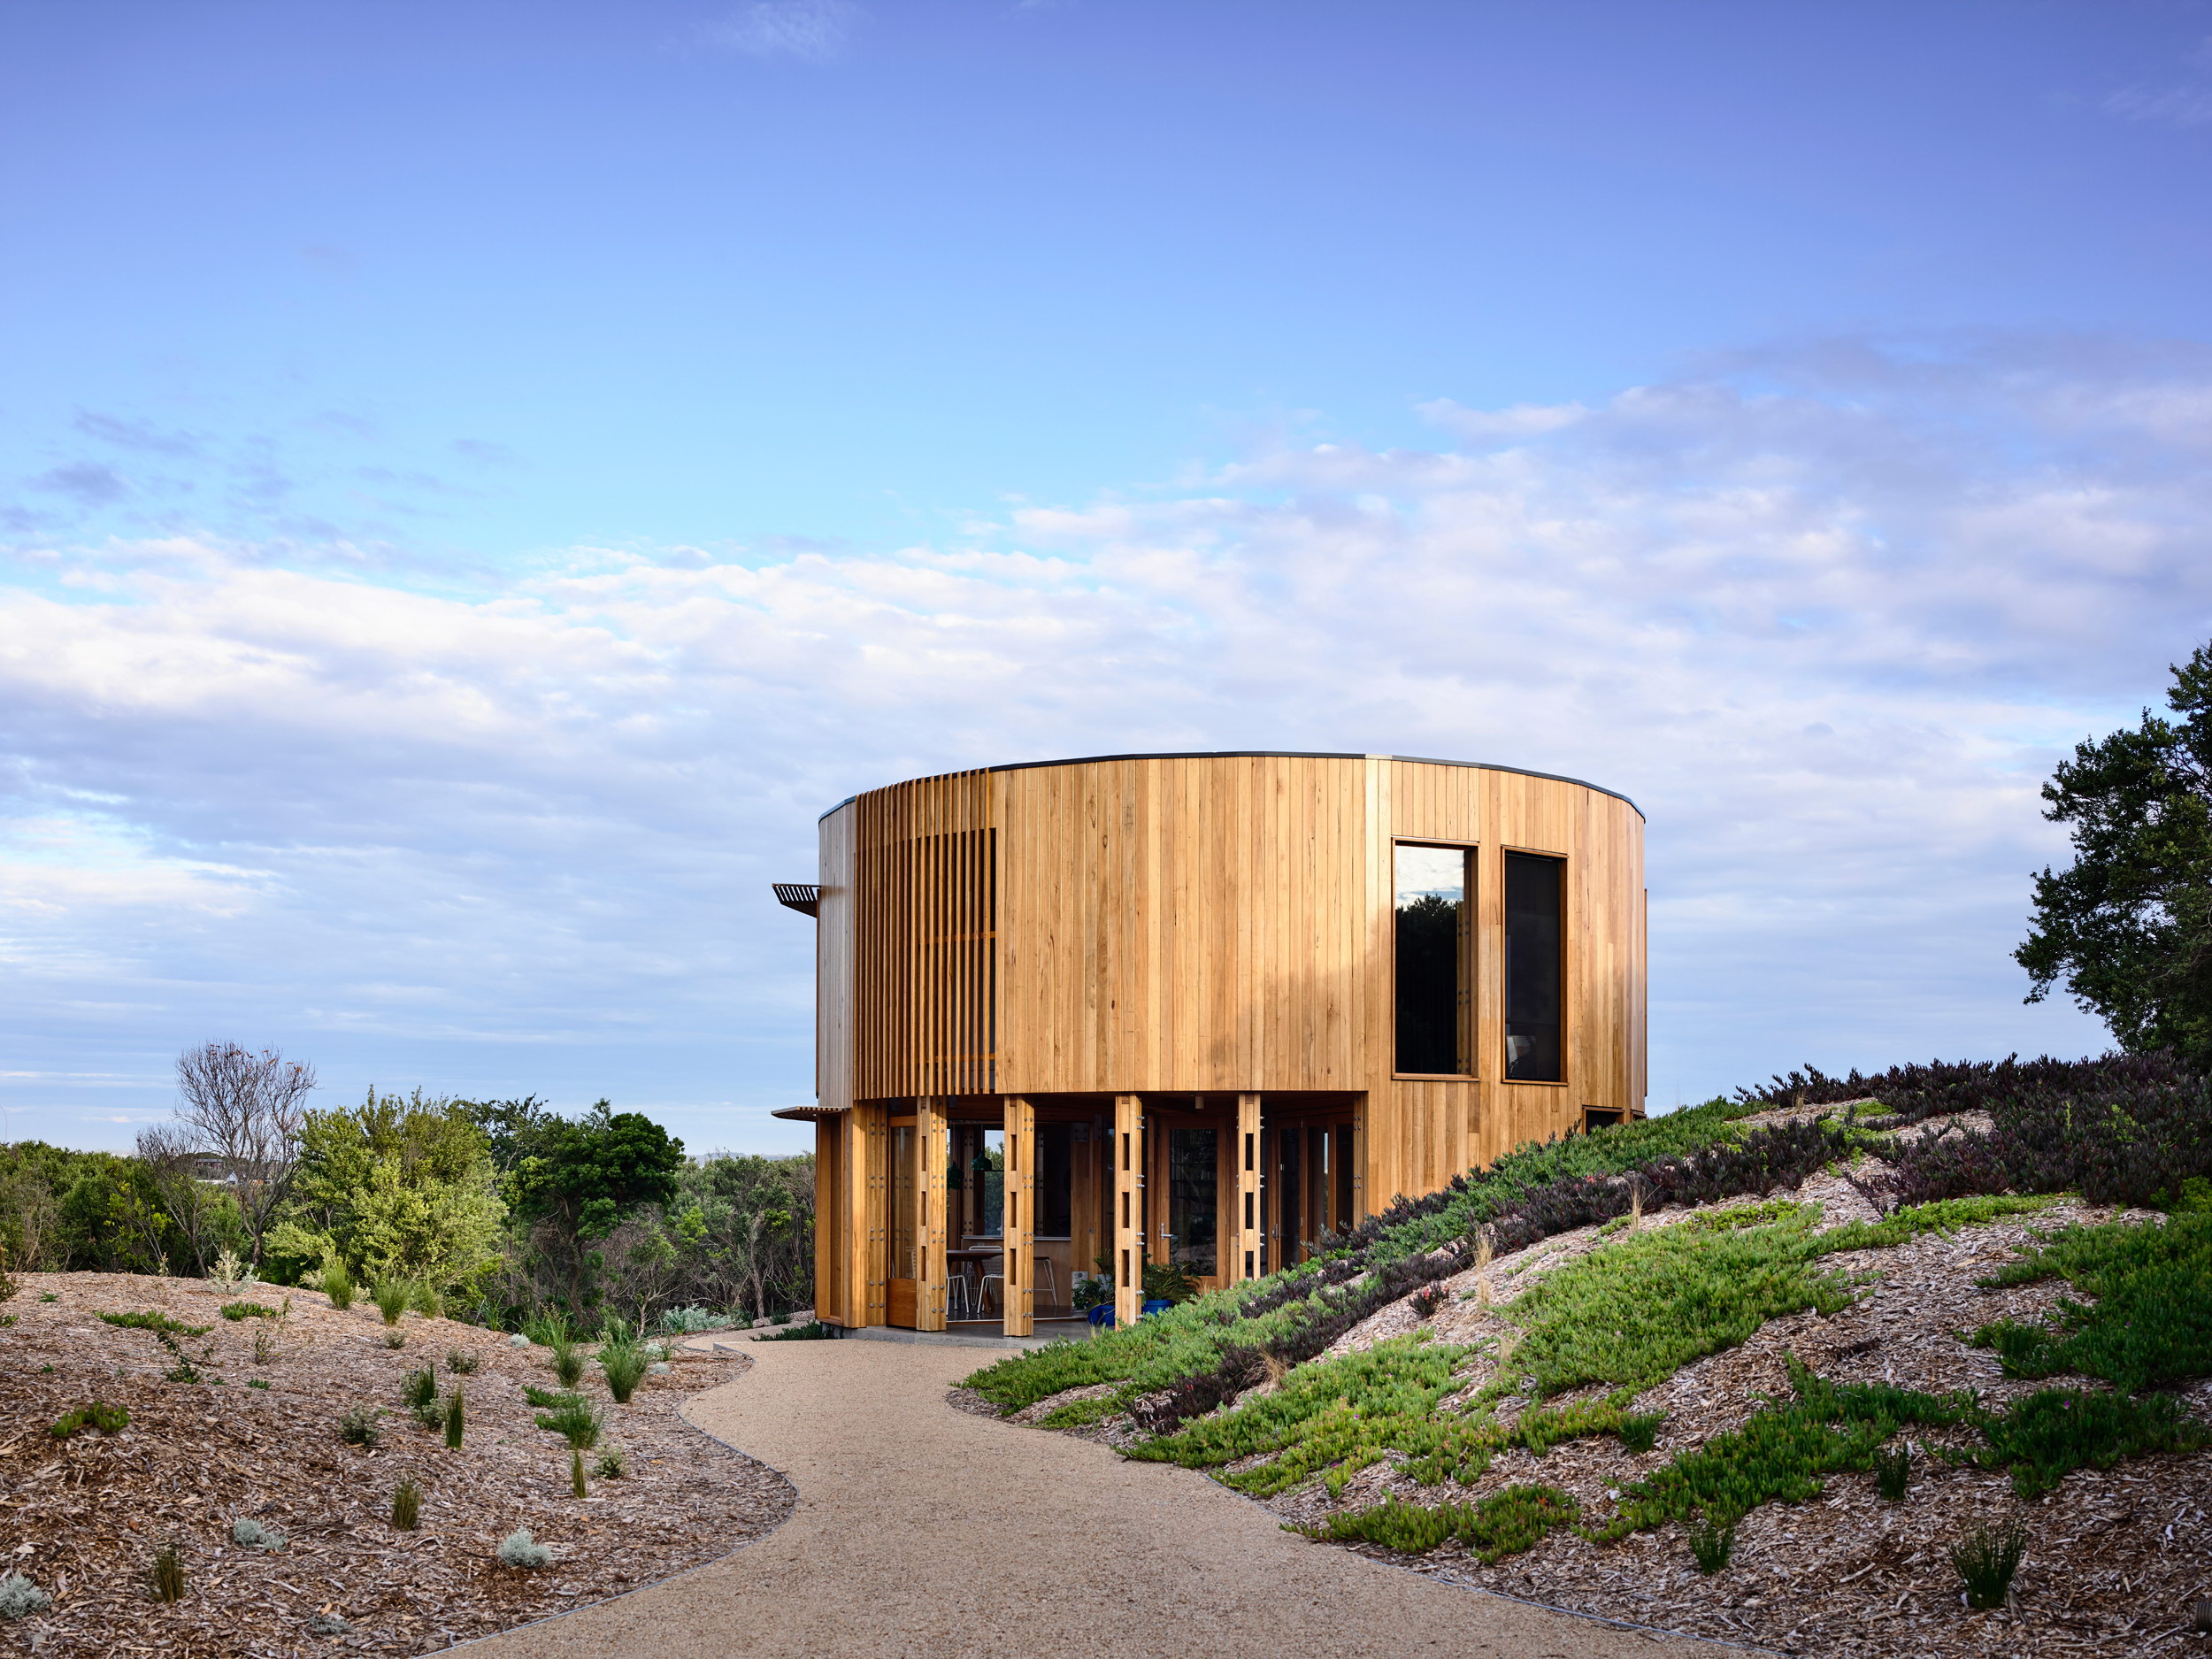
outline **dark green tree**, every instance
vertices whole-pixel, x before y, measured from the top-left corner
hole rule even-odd
[[[545,1250],[568,1278],[572,1307],[583,1310],[597,1253],[592,1248],[642,1205],[667,1203],[677,1193],[679,1173],[686,1164],[681,1143],[640,1113],[615,1112],[603,1099],[581,1118],[542,1120],[535,1125],[535,1148],[518,1161],[510,1176],[511,1204],[520,1218],[536,1225]]]
[[[2081,1005],[2102,1017],[2125,1049],[2139,1052],[2171,1048],[2202,1067],[2212,1063],[2212,644],[2174,670],[2168,703],[2174,719],[2145,710],[2139,726],[2082,743],[2042,788],[2047,819],[2070,825],[2075,862],[2067,871],[2045,870],[2035,880],[2035,911],[2028,938],[2015,954],[2032,976],[2031,1003],[2061,981]]]

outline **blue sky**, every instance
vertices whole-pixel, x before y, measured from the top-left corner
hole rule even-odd
[[[0,1133],[117,1146],[167,1107],[173,1053],[219,1034],[315,1059],[331,1100],[387,1086],[641,1106],[699,1147],[795,1145],[766,1110],[808,1096],[809,936],[764,887],[810,872],[814,814],[856,787],[961,764],[1150,747],[1349,749],[1477,757],[1587,776],[1634,795],[1652,817],[1655,1106],[1795,1064],[2099,1046],[2101,1029],[2065,1005],[2019,1005],[2027,872],[2062,852],[2034,798],[2053,759],[2161,695],[2166,666],[2212,631],[2206,458],[2212,449],[2212,9],[2199,4],[117,4],[0,6]]]

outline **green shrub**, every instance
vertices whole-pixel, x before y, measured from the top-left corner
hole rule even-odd
[[[534,1421],[541,1429],[562,1434],[576,1450],[590,1449],[598,1442],[603,1425],[603,1418],[583,1399],[578,1398],[535,1416]]]
[[[333,1307],[342,1312],[349,1310],[357,1293],[357,1287],[348,1269],[342,1260],[333,1259],[322,1272],[322,1289]]]
[[[459,1449],[463,1448],[465,1426],[465,1409],[462,1387],[457,1384],[448,1399],[443,1423],[445,1445],[451,1449]]]
[[[472,1374],[479,1369],[480,1362],[476,1356],[458,1347],[449,1348],[446,1362],[449,1371],[459,1374]]]
[[[426,1280],[416,1280],[411,1285],[410,1304],[412,1310],[430,1317],[442,1317],[444,1311],[443,1298],[434,1285]]]
[[[277,1310],[255,1302],[241,1300],[223,1304],[219,1311],[225,1319],[234,1322],[242,1321],[249,1317],[271,1318],[277,1317]]]
[[[838,1327],[825,1325],[818,1319],[803,1325],[775,1331],[753,1340],[762,1341],[828,1340],[836,1338],[840,1333]]]
[[[418,1528],[422,1489],[413,1479],[403,1479],[396,1485],[394,1491],[391,1510],[391,1525],[397,1531],[412,1531]]]
[[[1969,1605],[1980,1610],[2002,1608],[2024,1553],[2026,1535],[2016,1522],[1999,1530],[1978,1527],[1951,1551],[1952,1562],[1964,1585]]]
[[[1407,1553],[1424,1553],[1455,1537],[1486,1565],[1532,1548],[1550,1530],[1572,1524],[1578,1512],[1578,1502],[1563,1492],[1540,1485],[1517,1485],[1471,1504],[1417,1505],[1394,1498],[1357,1511],[1333,1515],[1319,1525],[1297,1529],[1310,1537],[1338,1542],[1365,1541]]]
[[[246,1385],[249,1388],[262,1391],[268,1391],[272,1386],[267,1380],[259,1379],[251,1379],[247,1381]]]
[[[625,1477],[626,1471],[626,1455],[621,1448],[610,1446],[600,1450],[594,1463],[594,1472],[601,1479],[619,1479]]]
[[[552,1346],[551,1366],[557,1378],[565,1388],[574,1388],[581,1379],[586,1365],[585,1358],[570,1337],[563,1335]]]
[[[556,1409],[578,1402],[581,1397],[572,1392],[546,1390],[529,1385],[524,1385],[522,1391],[526,1402],[534,1407],[544,1409]]]
[[[372,1296],[386,1325],[396,1327],[415,1298],[415,1286],[407,1279],[387,1275],[376,1280],[372,1288]]]
[[[158,1336],[163,1334],[196,1337],[205,1336],[212,1330],[212,1326],[195,1326],[174,1321],[165,1314],[156,1310],[119,1313],[101,1312],[97,1317],[112,1325],[149,1331]]]
[[[87,1428],[96,1429],[104,1436],[120,1432],[129,1422],[128,1409],[119,1406],[108,1406],[96,1400],[88,1404],[72,1409],[50,1426],[50,1432],[55,1439],[65,1440]]]
[[[379,1420],[383,1414],[380,1409],[354,1408],[342,1414],[338,1423],[341,1438],[347,1443],[372,1448],[380,1443],[380,1437]]]
[[[1665,1413],[1651,1413],[1627,1417],[1622,1419],[1618,1433],[1624,1449],[1634,1454],[1647,1453],[1654,1449],[1658,1433],[1665,1421]]]
[[[418,1410],[436,1402],[438,1395],[437,1379],[434,1369],[426,1365],[421,1369],[409,1371],[402,1386],[402,1402],[411,1409]]]
[[[2009,1466],[2016,1491],[2031,1498],[2056,1486],[2069,1471],[2080,1467],[2108,1468],[2124,1457],[2170,1452],[2189,1452],[2212,1446],[2212,1429],[2185,1413],[2173,1395],[2152,1394],[2138,1399],[2108,1394],[2048,1388],[2016,1402],[2006,1411],[1984,1417],[1981,1425],[1987,1445],[1977,1460],[1989,1466]]]
[[[498,1560],[511,1568],[526,1571],[541,1569],[549,1564],[552,1559],[550,1548],[534,1540],[528,1528],[519,1528],[503,1539],[497,1549]]]

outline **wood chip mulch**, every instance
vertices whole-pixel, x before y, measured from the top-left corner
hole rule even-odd
[[[1603,1547],[1562,1530],[1524,1555],[1486,1567],[1453,1543],[1418,1557],[1361,1545],[1360,1552],[1443,1578],[1586,1614],[1792,1653],[1868,1659],[2012,1659],[2016,1655],[2208,1655],[2212,1635],[2194,1629],[2195,1605],[2212,1597],[2212,1453],[2130,1459],[2108,1471],[2079,1470],[2040,1499],[2020,1500],[2008,1476],[1916,1455],[1906,1502],[1885,1503],[1865,1474],[1831,1476],[1822,1496],[1802,1504],[1763,1504],[1740,1523],[1732,1562],[1713,1577],[1700,1573],[1676,1524]],[[1394,1495],[1424,1504],[1483,1497],[1515,1483],[1541,1482],[1573,1494],[1587,1524],[1608,1519],[1624,1485],[1747,1418],[1774,1396],[1787,1398],[1786,1354],[1837,1381],[1881,1381],[1935,1392],[1973,1386],[1993,1405],[2047,1386],[2102,1387],[2078,1376],[2031,1383],[2003,1379],[1995,1354],[1967,1346],[1963,1336],[1995,1318],[2035,1319],[2070,1290],[2060,1281],[1987,1291],[1976,1286],[2036,1231],[2117,1214],[2068,1201],[2041,1213],[1831,1259],[1827,1265],[1870,1277],[1853,1307],[1828,1319],[1809,1313],[1770,1322],[1741,1345],[1694,1363],[1638,1398],[1636,1409],[1667,1413],[1656,1448],[1640,1456],[1609,1436],[1564,1443],[1540,1459],[1517,1448],[1499,1456],[1479,1482],[1422,1488],[1384,1461],[1355,1474],[1333,1502],[1317,1478],[1269,1502],[1287,1522],[1307,1524]],[[2005,1609],[1969,1611],[1949,1552],[1972,1529],[2018,1520],[2028,1538],[2025,1557]],[[1502,1308],[1548,1270],[1595,1247],[1596,1227],[1550,1238],[1490,1265],[1493,1299]],[[1503,1322],[1459,1294],[1475,1288],[1472,1271],[1445,1283],[1455,1294],[1426,1325],[1439,1340],[1465,1342],[1504,1330]],[[1863,1195],[1845,1179],[1821,1174],[1795,1195],[1822,1204],[1825,1226],[1873,1215]],[[1424,1325],[1408,1300],[1379,1311],[1331,1350],[1353,1350]],[[1970,1431],[1908,1432],[1901,1437],[1930,1449],[1980,1443]],[[2212,1381],[2183,1396],[2187,1409],[2212,1419]],[[1489,1379],[1487,1363],[1468,1368],[1468,1394]],[[1030,1421],[1074,1396],[1073,1390],[1022,1414]],[[1125,1417],[1090,1432],[1134,1438]],[[1687,1211],[1652,1214],[1645,1225],[1671,1225]]]
[[[717,1559],[778,1525],[795,1500],[783,1477],[691,1427],[680,1414],[684,1400],[744,1371],[750,1360],[680,1351],[619,1407],[588,1369],[580,1391],[607,1413],[604,1445],[622,1448],[627,1471],[573,1496],[568,1443],[535,1425],[523,1386],[557,1390],[545,1349],[512,1347],[505,1334],[410,1313],[396,1351],[373,1304],[339,1312],[319,1294],[254,1285],[227,1292],[206,1281],[108,1274],[24,1274],[0,1337],[0,1571],[26,1573],[54,1598],[46,1611],[0,1624],[0,1650],[56,1655],[261,1655],[429,1651],[571,1609]],[[465,1389],[465,1447],[452,1452],[400,1403],[404,1376],[434,1363],[441,1393]],[[111,1326],[98,1313],[157,1310],[211,1333],[182,1341],[188,1355],[212,1347],[203,1384],[164,1380],[175,1362],[148,1331]],[[293,1310],[273,1358],[254,1359],[254,1336],[268,1321],[221,1317],[220,1305],[236,1298],[279,1308],[288,1294]],[[58,1441],[49,1430],[65,1413],[95,1400],[128,1409],[129,1425],[110,1437],[89,1429]],[[154,1599],[150,1574],[156,1551],[173,1543],[183,1561],[188,1591],[173,1605]],[[503,1566],[495,1550],[518,1527],[553,1549],[551,1564],[534,1571]],[[419,1530],[399,1532],[390,1524],[393,1489],[406,1477],[423,1488]],[[344,1443],[338,1421],[349,1409],[381,1407],[379,1446]],[[288,1535],[280,1550],[240,1547],[231,1530],[247,1517]],[[471,1374],[449,1369],[449,1350],[477,1360]]]

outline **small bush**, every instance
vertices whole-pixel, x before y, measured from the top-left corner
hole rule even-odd
[[[414,1531],[419,1524],[422,1489],[412,1479],[402,1479],[394,1488],[390,1519],[393,1529],[400,1531]]]
[[[1647,1453],[1655,1448],[1658,1433],[1665,1421],[1665,1414],[1655,1412],[1626,1417],[1622,1419],[1618,1433],[1624,1448],[1630,1452],[1639,1454]]]
[[[322,1276],[322,1289],[334,1309],[342,1311],[349,1310],[357,1294],[357,1286],[343,1262],[334,1260],[324,1269]]]
[[[839,1328],[823,1324],[818,1320],[812,1320],[806,1324],[776,1331],[753,1340],[763,1341],[831,1340],[839,1336]]]
[[[1873,1464],[1874,1481],[1879,1496],[1889,1502],[1900,1502],[1906,1497],[1909,1486],[1911,1462],[1909,1447],[1901,1445],[1894,1448],[1876,1454]]]
[[[239,1517],[234,1520],[231,1532],[234,1541],[242,1547],[272,1552],[281,1551],[287,1548],[288,1541],[286,1532],[251,1517]]]
[[[265,1318],[276,1317],[277,1310],[256,1302],[242,1300],[223,1304],[219,1310],[225,1319],[236,1323],[250,1317]]]
[[[497,1550],[498,1560],[511,1568],[526,1571],[541,1569],[549,1563],[552,1558],[550,1548],[535,1541],[527,1527],[518,1529],[503,1539]]]
[[[157,1553],[150,1566],[153,1590],[157,1599],[165,1603],[173,1603],[181,1600],[187,1590],[187,1579],[183,1565],[175,1543],[165,1544]]]
[[[548,1412],[540,1412],[534,1420],[541,1429],[562,1434],[572,1448],[579,1450],[589,1449],[596,1445],[603,1431],[603,1422],[601,1415],[582,1399],[576,1397]]]
[[[377,1447],[380,1440],[379,1420],[383,1414],[380,1409],[356,1408],[346,1411],[339,1419],[339,1432],[345,1443],[368,1448]]]
[[[531,1345],[531,1339],[527,1336],[518,1333],[509,1337],[509,1345],[512,1348],[524,1348]]]
[[[41,1292],[39,1301],[42,1303],[54,1303],[59,1301],[58,1294],[51,1291]],[[6,1300],[4,1296],[0,1300]]]
[[[355,1627],[341,1615],[319,1610],[308,1618],[305,1628],[311,1635],[332,1636],[353,1633]]]
[[[402,1387],[402,1403],[418,1412],[436,1403],[438,1396],[437,1380],[434,1371],[428,1365],[421,1369],[409,1371]]]
[[[465,1427],[465,1409],[462,1388],[457,1384],[448,1400],[444,1418],[444,1442],[449,1448],[457,1450],[463,1448]]]
[[[375,1281],[371,1294],[387,1326],[396,1326],[414,1299],[416,1287],[407,1279],[387,1276]]]
[[[388,1329],[383,1334],[384,1344],[388,1349],[398,1350],[405,1346],[406,1339],[403,1332],[397,1329]]]
[[[1980,1526],[1951,1550],[1952,1562],[1964,1585],[1969,1606],[1982,1610],[2003,1607],[2024,1555],[2027,1538],[2016,1521],[1998,1531]]]
[[[729,1316],[714,1313],[702,1306],[666,1310],[662,1316],[661,1324],[664,1330],[673,1333],[692,1334],[726,1327],[730,1323]]]
[[[594,1474],[602,1479],[621,1479],[626,1474],[626,1463],[625,1452],[619,1448],[610,1446],[600,1450],[593,1464]]]
[[[551,1366],[557,1378],[565,1388],[574,1388],[581,1379],[585,1367],[585,1357],[574,1345],[573,1340],[565,1335],[552,1346]]]
[[[1410,1306],[1417,1317],[1424,1320],[1432,1317],[1444,1303],[1446,1294],[1441,1286],[1432,1284],[1415,1293],[1410,1301]]]
[[[1736,1536],[1735,1524],[1719,1525],[1709,1518],[1688,1534],[1688,1545],[1694,1559],[1701,1572],[1709,1576],[1718,1572],[1727,1564],[1732,1555]]]
[[[65,1440],[87,1428],[95,1429],[105,1436],[120,1432],[130,1421],[127,1409],[119,1406],[108,1406],[96,1400],[65,1414],[50,1427],[50,1433],[56,1439]]]
[[[634,1340],[603,1345],[599,1356],[610,1394],[617,1403],[627,1403],[653,1361],[650,1354]]]
[[[257,1282],[257,1275],[252,1268],[242,1263],[234,1251],[227,1247],[220,1251],[208,1275],[211,1280],[227,1289],[241,1285]]]
[[[436,1287],[426,1280],[412,1283],[410,1303],[413,1310],[431,1317],[442,1317],[444,1311],[443,1299]]]
[[[479,1369],[480,1362],[477,1356],[457,1347],[449,1348],[446,1361],[448,1371],[458,1374],[472,1374]]]
[[[522,1324],[521,1333],[529,1342],[550,1348],[574,1340],[575,1331],[565,1312],[556,1310],[532,1317]]]
[[[31,1579],[19,1572],[11,1571],[0,1578],[0,1619],[9,1620],[19,1619],[42,1610],[50,1604],[51,1597]]]
[[[260,1391],[268,1391],[272,1386],[267,1380],[260,1379],[251,1379],[247,1381],[246,1385],[249,1388]]]

